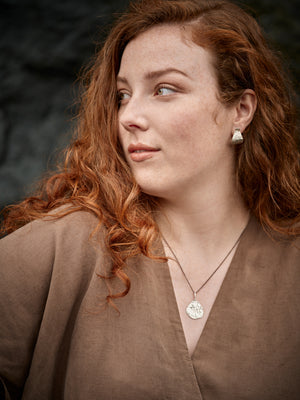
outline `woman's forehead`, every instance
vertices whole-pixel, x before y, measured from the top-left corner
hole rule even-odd
[[[170,69],[171,68],[178,69],[189,74],[193,74],[199,68],[199,64],[203,68],[211,67],[212,56],[208,51],[191,41],[190,34],[177,25],[160,25],[154,27],[139,35],[128,43],[123,53],[119,73],[121,77],[133,70],[142,72],[146,73],[150,70]]]

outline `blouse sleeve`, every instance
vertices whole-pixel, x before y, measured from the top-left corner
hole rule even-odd
[[[35,221],[9,235],[0,241],[0,313],[1,317],[0,326],[0,375],[5,395],[5,399],[17,399],[21,398],[24,384],[29,371],[33,352],[40,325],[43,317],[43,312],[47,299],[54,257],[54,243],[55,239],[51,229],[51,222],[48,226],[49,229],[45,229],[45,224],[40,221]]]

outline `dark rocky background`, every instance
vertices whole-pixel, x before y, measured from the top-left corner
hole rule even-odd
[[[72,125],[71,120],[74,110],[73,104],[76,91],[75,81],[82,66],[86,64],[95,51],[95,43],[103,40],[113,15],[127,7],[127,0],[0,0],[0,141],[0,209],[6,205],[19,200],[29,193],[32,184],[41,177],[47,168],[53,164],[53,155],[67,143]],[[300,62],[299,55],[300,31],[297,16],[300,7],[299,0],[242,0],[237,3],[247,8],[256,16],[276,50],[281,51],[286,66],[290,71],[297,91],[299,94],[299,68]]]

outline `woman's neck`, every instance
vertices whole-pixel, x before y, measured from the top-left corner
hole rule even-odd
[[[213,252],[216,247],[226,249],[236,239],[247,223],[249,216],[249,212],[245,206],[241,197],[233,188],[227,188],[222,192],[219,190],[199,196],[187,196],[171,201],[165,199],[161,201],[161,208],[157,215],[157,222],[162,233],[173,245],[177,246],[194,245],[199,247],[199,251],[208,252]]]

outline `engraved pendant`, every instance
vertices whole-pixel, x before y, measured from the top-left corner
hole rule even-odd
[[[196,300],[194,300],[187,306],[186,311],[187,315],[192,319],[199,319],[203,317],[204,313],[203,307],[202,307],[201,303]]]

